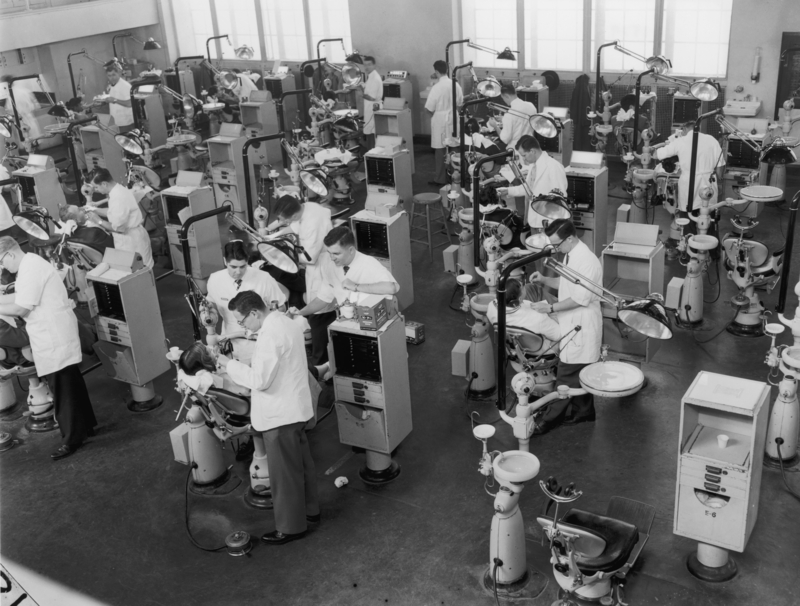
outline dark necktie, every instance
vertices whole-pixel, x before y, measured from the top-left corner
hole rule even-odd
[[[350,268],[349,266],[343,266],[343,270],[345,275],[347,274]]]
[[[236,287],[237,291],[238,291],[241,286],[242,280],[243,279],[238,279],[240,280],[235,280]]]

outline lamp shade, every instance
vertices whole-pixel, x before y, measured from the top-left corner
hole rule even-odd
[[[788,164],[796,162],[797,158],[793,150],[785,144],[782,140],[778,140],[778,141],[768,146],[763,152],[761,156],[761,162],[765,162],[769,164]]]
[[[501,86],[495,77],[490,77],[480,81],[477,85],[476,89],[479,94],[484,97],[493,98],[500,96],[501,92]]]
[[[144,151],[144,143],[137,131],[132,131],[128,133],[114,135],[115,141],[122,147],[124,151],[132,155],[139,156],[143,155]]]
[[[7,137],[11,137],[11,119],[7,116],[0,116],[0,136]]]
[[[706,78],[695,81],[691,84],[690,89],[691,94],[700,101],[713,101],[719,96],[720,88],[718,83]]]
[[[328,194],[328,190],[325,184],[317,176],[310,172],[305,170],[301,170],[299,175],[301,180],[307,189],[319,196],[323,197]]]
[[[242,45],[234,50],[235,56],[240,59],[246,60],[250,60],[254,57],[255,53],[253,48],[248,45]]]
[[[669,319],[663,305],[654,299],[636,300],[621,307],[618,311],[618,318],[628,327],[648,337],[663,340],[672,338],[672,333]]]
[[[297,263],[295,248],[289,240],[285,238],[279,238],[260,243],[257,248],[263,259],[272,265],[288,273],[297,274],[299,269]]]
[[[13,217],[14,223],[27,234],[32,237],[39,240],[48,240],[50,237],[49,233],[39,225],[29,218],[19,215]]]
[[[354,49],[354,51],[346,57],[346,62],[361,64],[363,64],[363,57],[358,51]]]
[[[531,202],[531,208],[535,213],[548,220],[553,221],[561,219],[570,219],[572,215],[567,205],[568,203],[565,197],[560,192],[554,191],[552,193],[535,196]]]
[[[513,51],[507,46],[505,49],[497,54],[497,59],[513,61],[517,59]]]
[[[341,69],[342,78],[344,83],[349,86],[357,86],[363,79],[363,75],[359,67],[354,63],[347,62]]]
[[[63,103],[59,102],[60,103],[55,104],[48,109],[47,114],[55,117],[62,118],[69,118],[69,112]]]
[[[161,49],[161,45],[151,37],[144,42],[143,46],[143,50],[147,51],[150,50],[156,50]]]
[[[194,117],[195,111],[194,102],[189,94],[184,94],[181,99],[182,106],[185,118],[190,119]]]
[[[536,133],[545,138],[555,138],[558,134],[558,128],[556,122],[549,116],[541,114],[535,114],[529,119],[529,123],[534,131]]]
[[[656,74],[661,75],[667,74],[671,68],[671,64],[669,60],[661,54],[657,56],[652,56],[645,61],[646,66]]]

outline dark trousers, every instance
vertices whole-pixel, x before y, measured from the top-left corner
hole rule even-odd
[[[289,295],[288,306],[302,308],[305,304],[303,296],[306,291],[305,272],[302,270],[295,273],[289,273],[265,262],[262,266],[262,271],[266,271],[279,283],[286,287],[289,291]]]
[[[306,515],[318,515],[320,511],[318,498],[316,473],[306,434],[304,430],[305,424],[301,422],[279,427],[263,432],[263,436],[268,463],[276,530],[286,534],[297,534],[307,530]]]
[[[562,423],[569,412],[569,416],[576,418],[581,418],[594,415],[594,395],[587,394],[566,399],[558,399],[548,404],[545,408],[541,420],[546,425],[557,425]],[[572,388],[581,388],[578,373],[589,364],[569,364],[559,360],[557,368],[557,385],[566,385]]]
[[[89,431],[95,427],[97,423],[86,386],[78,364],[73,364],[45,377],[52,391],[55,402],[55,415],[65,445],[77,447],[86,439]]]
[[[372,134],[366,134],[365,136],[366,150],[367,152],[371,150],[375,147],[376,143],[376,136],[373,132]]]
[[[328,327],[336,318],[336,311],[310,315],[306,317],[310,325],[312,346],[311,363],[314,365],[321,365],[326,363],[329,358],[327,349],[329,340],[328,335]]]
[[[434,159],[436,173],[433,180],[442,186],[447,183],[447,174],[445,162],[446,148],[435,148],[434,151],[435,161]]]

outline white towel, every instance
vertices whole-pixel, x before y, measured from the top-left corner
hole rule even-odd
[[[196,375],[192,376],[186,374],[183,370],[179,369],[178,372],[178,378],[179,382],[184,384],[191,389],[205,395],[210,387],[214,386],[214,377],[210,372],[203,370],[199,371]]]

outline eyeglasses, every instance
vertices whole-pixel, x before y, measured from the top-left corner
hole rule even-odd
[[[557,243],[553,243],[551,239],[551,244],[557,252],[560,252],[561,247],[569,238],[566,239],[561,241]]]
[[[241,319],[243,320],[237,320],[237,324],[241,327],[245,328],[245,323],[250,314],[247,314],[246,316]]]
[[[0,256],[0,267],[5,267],[4,264],[4,260],[6,256],[10,254],[10,251],[9,251]]]

